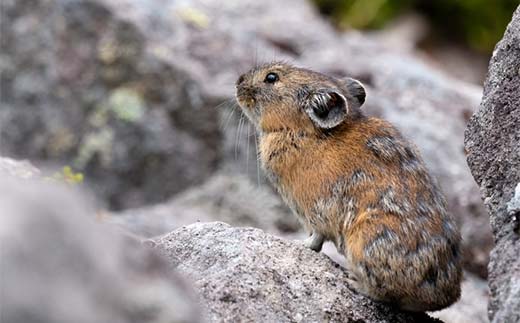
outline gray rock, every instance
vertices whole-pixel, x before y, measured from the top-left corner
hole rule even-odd
[[[300,244],[281,239],[252,228],[234,228],[222,222],[193,224],[184,227],[156,240],[156,248],[164,255],[170,259],[172,266],[192,280],[205,303],[211,321],[218,322],[376,322],[435,322],[424,313],[415,314],[403,313],[385,305],[375,302],[351,291],[342,279],[346,274],[344,270],[322,254],[316,253]]]
[[[1,20],[5,27],[0,60],[3,94],[0,111],[1,151],[25,158],[50,160],[73,164],[86,174],[86,179],[114,210],[167,200],[171,195],[201,182],[217,168],[248,174],[257,182],[255,142],[249,125],[239,126],[240,112],[231,113],[234,83],[240,73],[263,61],[282,59],[338,76],[349,75],[360,79],[368,86],[367,113],[382,116],[397,124],[421,149],[428,164],[446,193],[451,211],[456,215],[462,228],[467,258],[465,267],[483,276],[492,242],[488,220],[466,165],[461,140],[466,120],[478,103],[481,89],[452,79],[425,65],[413,53],[380,45],[376,38],[357,32],[339,34],[307,3],[299,0],[231,1],[184,0],[180,1],[83,0],[4,1]]]
[[[2,275],[0,280],[1,300],[1,322],[12,323],[54,323],[127,322],[184,323],[200,322],[199,311],[194,296],[187,284],[174,273],[160,256],[134,239],[94,222],[89,213],[94,212],[79,196],[64,188],[28,180],[20,182],[4,178],[0,182],[0,258]]]
[[[520,321],[520,210],[519,204],[520,192],[520,132],[520,6],[516,11],[502,39],[495,48],[490,64],[487,78],[484,87],[484,94],[480,108],[472,117],[466,131],[465,145],[467,152],[467,160],[476,182],[480,185],[481,193],[490,216],[496,245],[492,252],[489,267],[489,283],[491,295],[489,307],[489,317],[492,322],[515,322]]]
[[[0,149],[3,153],[36,161],[44,159],[75,167],[86,174],[86,179],[112,208],[130,207],[163,200],[192,184],[200,182],[214,170],[219,158],[218,110],[212,108],[216,103],[202,97],[201,86],[181,68],[182,62],[173,63],[159,54],[165,44],[147,34],[139,23],[153,25],[163,32],[163,39],[174,39],[177,35],[165,33],[182,22],[170,22],[166,29],[157,26],[166,22],[145,17],[125,18],[136,9],[135,3],[112,2],[129,7],[110,7],[111,1],[68,0],[34,1],[7,0],[2,2],[2,53],[0,57],[2,93],[0,115]],[[160,16],[161,9],[148,7],[140,1],[143,12]],[[151,19],[146,21],[134,21],[138,19]]]
[[[177,195],[170,201],[152,206],[128,210],[109,214],[103,219],[107,222],[116,224],[130,231],[139,236],[148,238],[168,233],[182,226],[197,222],[221,221],[237,226],[251,226],[278,235],[292,235],[299,231],[301,227],[297,219],[270,188],[253,182],[245,175],[233,175],[219,172],[202,184]]]
[[[22,179],[29,179],[37,177],[40,175],[40,171],[36,168],[28,161],[18,161],[10,158],[6,158],[0,157],[0,177],[3,178],[8,177]]]

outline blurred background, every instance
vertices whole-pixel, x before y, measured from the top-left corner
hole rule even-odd
[[[191,222],[221,220],[233,225],[254,226],[284,237],[300,238],[305,236],[296,220],[267,183],[257,163],[255,134],[234,103],[234,82],[239,75],[255,65],[274,60],[283,60],[339,77],[356,77],[366,85],[368,94],[364,109],[367,114],[385,118],[397,125],[421,150],[428,165],[446,193],[450,209],[460,224],[464,238],[466,279],[463,300],[443,314],[449,322],[485,322],[487,297],[486,268],[492,243],[488,217],[482,205],[478,190],[467,168],[463,147],[463,133],[468,119],[480,103],[483,82],[494,46],[501,37],[519,1],[421,0],[386,1],[382,0],[247,1],[185,0],[3,0],[1,5],[0,102],[0,156],[29,160],[46,171],[46,176],[63,179],[90,190],[97,199],[99,220],[116,224],[140,236],[151,237]],[[325,251],[341,264],[341,258],[330,245]]]
[[[443,42],[449,41],[459,45],[488,55],[493,49],[496,43],[501,37],[511,17],[511,13],[518,6],[518,1],[510,0],[504,0],[491,3],[484,1],[457,0],[453,1],[442,0],[438,1],[412,0],[400,0],[396,1],[374,0],[362,1],[314,0],[321,12],[331,18],[335,24],[341,28],[370,29],[383,29],[393,22],[407,15],[418,15],[432,27],[425,39]]]
[[[360,0],[347,1],[335,0],[314,0],[320,11],[324,15],[340,30],[347,31],[351,29],[356,29],[384,33],[389,31],[405,38],[419,51],[423,52],[440,68],[460,78],[477,84],[481,84],[487,70],[487,63],[495,45],[501,38],[514,10],[518,5],[518,0],[504,0],[492,2],[481,0],[441,0],[437,1],[419,0],[399,0],[395,1],[379,0],[364,1]]]

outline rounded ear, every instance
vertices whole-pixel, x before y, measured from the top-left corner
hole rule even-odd
[[[336,90],[332,89],[322,89],[308,95],[304,109],[311,119],[319,128],[330,129],[335,127],[345,120],[348,114],[348,104],[346,98]]]
[[[364,87],[360,81],[350,78],[344,78],[344,83],[346,87],[348,92],[352,97],[353,99],[357,100],[358,106],[356,107],[360,107],[365,101],[366,96],[366,92]]]

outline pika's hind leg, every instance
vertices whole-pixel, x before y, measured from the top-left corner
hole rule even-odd
[[[304,245],[309,248],[317,252],[320,252],[322,248],[324,241],[324,235],[321,234],[314,231],[312,233],[308,238],[304,240]]]
[[[365,294],[362,284],[362,281],[359,280],[364,276],[360,276],[358,271],[352,260],[352,258],[348,250],[343,250],[345,257],[345,264],[346,274],[345,281],[351,290],[355,291],[358,293],[367,295]]]

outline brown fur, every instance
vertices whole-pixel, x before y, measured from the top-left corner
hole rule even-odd
[[[252,70],[240,78],[237,84],[237,99],[244,112],[256,127],[259,134],[259,154],[264,170],[285,201],[301,219],[306,229],[334,242],[340,252],[344,253],[352,278],[350,282],[356,290],[377,300],[394,303],[404,309],[414,311],[437,310],[448,306],[457,300],[460,294],[461,267],[460,246],[460,235],[453,219],[446,211],[446,203],[434,180],[430,177],[416,149],[389,123],[379,119],[365,117],[359,109],[364,100],[349,83],[311,71],[280,63],[272,63]],[[325,129],[312,120],[305,111],[306,98],[320,89],[332,89],[346,98],[348,112],[340,124],[330,129]],[[280,80],[271,84],[265,82],[266,74],[275,72]]]

